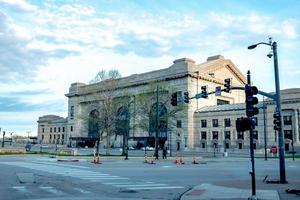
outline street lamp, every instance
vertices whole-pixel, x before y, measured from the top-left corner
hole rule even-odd
[[[276,100],[276,112],[278,112],[280,116],[281,125],[279,130],[278,131],[278,139],[279,153],[279,157],[280,177],[280,183],[287,183],[286,178],[285,163],[285,159],[283,143],[283,135],[282,124],[281,105],[280,88],[279,75],[278,66],[277,47],[277,43],[272,41],[272,40],[271,36],[269,39],[269,43],[262,42],[252,45],[248,46],[249,51],[250,50],[255,48],[259,45],[262,44],[270,46],[273,54],[270,53],[267,55],[270,59],[273,55],[274,63],[275,85],[276,89],[275,102]]]

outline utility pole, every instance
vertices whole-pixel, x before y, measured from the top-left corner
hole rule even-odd
[[[250,50],[255,48],[259,45],[262,44],[266,45],[271,46],[272,52],[273,52],[274,66],[275,82],[276,94],[273,98],[276,102],[276,113],[278,113],[280,121],[280,125],[277,131],[278,133],[278,137],[279,157],[280,179],[279,183],[287,183],[286,176],[285,161],[284,142],[284,138],[283,131],[282,126],[283,128],[282,114],[281,105],[280,84],[279,77],[278,62],[277,47],[277,43],[272,41],[272,40],[271,36],[269,39],[269,43],[261,42],[258,43],[253,45],[248,46],[249,51]],[[272,54],[270,54],[266,55],[270,58],[272,57]]]
[[[263,97],[263,113],[264,129],[264,145],[265,161],[267,161],[267,137],[266,122],[266,106],[264,96]]]
[[[284,141],[283,132],[282,126],[283,127],[282,117],[281,102],[280,88],[279,75],[278,65],[277,48],[277,43],[273,41],[272,46],[274,57],[274,70],[275,76],[276,96],[276,110],[279,114],[280,116],[281,126],[279,131],[278,132],[279,153],[280,169],[280,183],[287,183],[286,179],[285,162],[285,154],[283,145]]]

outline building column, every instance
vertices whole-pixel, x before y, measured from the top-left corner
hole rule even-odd
[[[298,118],[299,112],[296,108],[294,111],[294,115],[293,119],[295,120],[292,121],[293,129],[293,136],[294,142],[299,143],[299,120]]]

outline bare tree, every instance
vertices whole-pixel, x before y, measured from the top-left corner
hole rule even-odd
[[[97,153],[99,153],[99,146],[100,140],[105,141],[106,150],[106,154],[109,155],[109,149],[111,145],[111,138],[115,131],[115,124],[117,117],[118,109],[124,102],[123,98],[117,98],[121,95],[117,87],[117,81],[115,77],[119,77],[120,73],[116,70],[111,70],[107,73],[105,70],[101,70],[92,81],[96,83],[99,82],[99,89],[97,88],[95,92],[90,96],[92,100],[86,103],[88,105],[85,105],[90,113],[83,113],[79,116],[85,129],[91,131],[90,128],[94,133],[93,137],[97,138],[96,141]]]
[[[121,75],[119,71],[115,69],[114,69],[107,71],[103,69],[101,70],[100,70],[94,78],[90,81],[88,82],[91,84],[96,83],[109,79],[116,79],[121,78]]]
[[[156,153],[156,157],[158,152],[158,139],[157,132],[158,132],[171,126],[175,127],[175,122],[178,117],[180,112],[186,109],[186,106],[182,103],[179,102],[178,106],[172,107],[174,106],[169,106],[172,93],[176,92],[174,88],[168,87],[165,82],[151,82],[148,86],[144,93],[136,95],[136,114],[138,119],[136,126],[145,132],[150,136],[155,132],[156,143],[155,141]]]

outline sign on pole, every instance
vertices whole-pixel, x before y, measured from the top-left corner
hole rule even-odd
[[[221,86],[217,86],[215,90],[215,96],[221,96]]]

